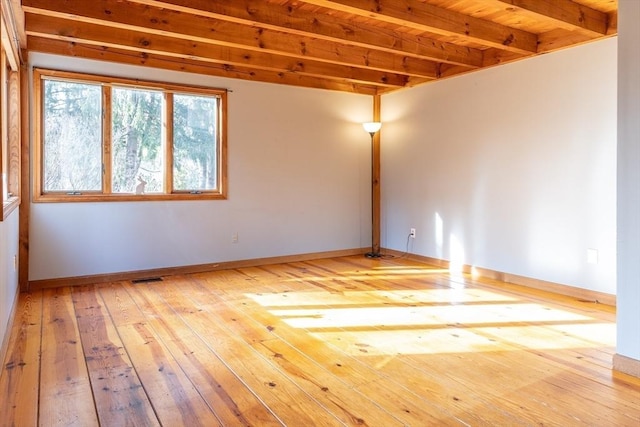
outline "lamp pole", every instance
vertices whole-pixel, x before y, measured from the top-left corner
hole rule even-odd
[[[368,258],[379,258],[381,257],[379,245],[379,218],[376,214],[376,209],[379,208],[378,203],[379,205],[378,197],[376,197],[376,191],[378,188],[379,183],[376,175],[376,163],[375,136],[381,127],[381,122],[369,122],[367,123],[363,123],[363,127],[368,134],[369,132],[371,139],[371,212],[372,234],[372,240],[371,251],[364,254]]]

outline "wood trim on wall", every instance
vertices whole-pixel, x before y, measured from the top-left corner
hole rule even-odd
[[[240,268],[274,264],[297,262],[327,258],[357,255],[361,255],[368,251],[368,248],[356,248],[351,249],[282,256],[261,258],[215,263],[184,266],[135,271],[84,276],[38,280],[29,282],[28,290],[30,291],[67,286],[76,286],[132,280],[136,280],[167,276],[199,273],[220,270]]]
[[[6,50],[3,47],[0,67],[2,84],[0,92],[2,96],[2,105],[0,109],[2,113],[2,118],[0,127],[3,143],[6,143],[6,151],[0,154],[0,163],[7,169],[1,168],[6,182],[0,179],[0,184],[7,185],[9,197],[0,203],[0,221],[4,220],[20,205],[21,199],[20,189],[21,185],[20,162],[21,154],[20,125],[21,121],[20,112],[20,70],[14,71],[8,65]],[[7,157],[3,159],[3,153]]]
[[[30,148],[31,144],[30,133],[30,125],[31,121],[29,95],[30,78],[27,66],[23,64],[20,74],[21,143],[21,204],[19,212],[19,267],[18,278],[21,291],[28,291],[29,255],[29,230],[31,206],[31,201],[30,192],[32,187],[30,181]]]
[[[166,92],[164,96],[165,107],[163,121],[163,132],[165,132],[164,140],[165,142],[165,159],[166,165],[165,169],[163,190],[168,193],[173,193],[174,189],[174,180],[173,176],[174,170],[173,154],[174,156],[173,148],[174,132],[173,134],[174,118],[174,92]]]
[[[464,274],[470,274],[474,277],[479,277],[547,292],[574,298],[582,301],[602,304],[615,307],[616,303],[616,295],[571,286],[518,275],[467,265],[462,266]],[[449,269],[449,261],[415,254],[406,254],[402,252],[389,249],[383,249],[384,253],[396,256],[404,256],[410,259],[438,267],[444,269]]]
[[[636,377],[640,378],[640,360],[638,360],[625,356],[616,353],[613,357],[613,370]]]
[[[112,155],[113,151],[112,146],[112,131],[111,126],[103,126],[102,133],[103,142],[102,147],[103,152],[102,165],[102,189],[103,193],[112,193],[112,187],[111,180],[104,178],[112,175]],[[112,123],[112,111],[110,107],[112,103],[112,86],[106,86],[102,88],[102,103],[103,123]],[[40,144],[41,140],[39,138],[36,143]]]
[[[381,172],[380,139],[382,129],[373,135],[372,140],[372,200],[372,252],[376,254],[379,253],[380,247],[381,202],[380,180]],[[381,95],[373,95],[373,122],[380,122]]]
[[[360,255],[366,253],[371,248],[357,248],[351,249],[252,259],[205,264],[103,274],[38,280],[28,282],[28,291],[67,286],[78,286],[91,284],[130,280],[144,279],[154,277],[199,273],[211,271],[284,263],[345,256]],[[464,273],[470,274],[475,277],[479,277],[574,298],[583,301],[597,303],[615,307],[616,303],[616,295],[614,295],[580,288],[506,273],[497,271],[469,266],[463,266]],[[383,249],[385,254],[392,255],[399,257],[405,256],[409,259],[444,269],[449,269],[449,261],[413,254],[407,254],[389,249]]]
[[[7,87],[7,102],[6,111],[8,147],[8,151],[9,173],[8,177],[9,181],[9,192],[17,198],[19,204],[21,195],[20,190],[22,183],[20,170],[21,162],[21,80],[21,76],[24,71],[20,69],[16,71],[7,69],[8,76]]]
[[[13,71],[17,71],[20,69],[21,63],[20,53],[21,49],[19,42],[18,26],[15,21],[14,11],[11,5],[11,0],[0,0],[0,7],[2,20],[0,24],[0,37],[4,48],[7,53],[7,58]]]

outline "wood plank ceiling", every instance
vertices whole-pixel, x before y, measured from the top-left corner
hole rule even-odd
[[[617,0],[222,0],[21,0],[28,50],[200,73],[210,75],[369,94],[378,94],[509,62],[615,35],[617,31]]]

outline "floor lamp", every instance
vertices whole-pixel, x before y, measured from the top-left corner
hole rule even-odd
[[[370,258],[380,258],[381,256],[379,249],[379,244],[376,248],[375,237],[375,206],[374,202],[375,198],[374,194],[375,190],[375,179],[374,136],[380,129],[382,124],[379,122],[368,122],[363,124],[364,130],[370,134],[371,138],[371,213],[372,235],[372,243],[371,252],[366,252],[365,257]]]

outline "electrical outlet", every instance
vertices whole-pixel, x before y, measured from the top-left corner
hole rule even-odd
[[[238,243],[238,233],[236,232],[232,234],[231,242],[234,243]]]
[[[410,231],[410,237],[415,239],[416,237],[416,230],[415,228],[411,228]]]

